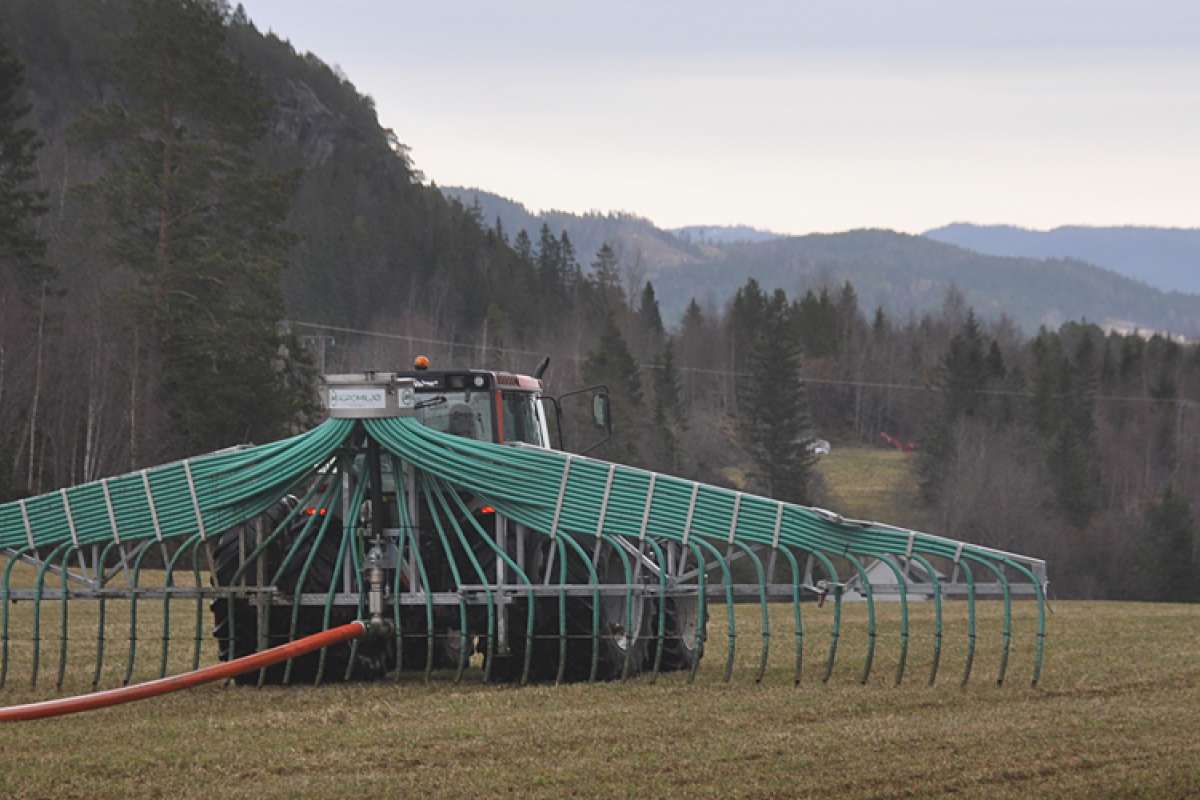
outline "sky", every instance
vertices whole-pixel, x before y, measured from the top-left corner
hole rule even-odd
[[[740,0],[557,2],[385,2],[381,0],[242,0],[254,24],[341,68],[360,91],[374,98],[381,124],[395,130],[426,177],[440,184],[475,186],[518,200],[532,210],[629,211],[667,227],[695,224],[747,224],[788,234],[881,226],[914,233],[955,221],[1014,224],[1043,229],[1063,224],[1200,226],[1200,2],[1196,0]]]

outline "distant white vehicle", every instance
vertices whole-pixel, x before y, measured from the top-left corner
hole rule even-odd
[[[832,449],[830,444],[827,440],[821,439],[810,440],[806,447],[807,452],[813,455],[820,456],[829,455]]]

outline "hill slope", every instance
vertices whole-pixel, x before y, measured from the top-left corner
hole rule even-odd
[[[1045,231],[1033,230],[1012,226],[957,223],[925,232],[926,237],[991,255],[1037,258],[1074,258],[1101,266],[1167,291],[1200,293],[1200,228],[1104,227],[1067,226]]]
[[[576,214],[555,210],[533,213],[519,202],[481,189],[466,187],[440,187],[443,193],[469,209],[476,208],[484,225],[493,226],[498,218],[510,238],[524,229],[535,243],[542,225],[547,225],[557,238],[564,230],[573,243],[580,263],[586,268],[602,245],[607,242],[616,250],[623,263],[651,268],[675,266],[704,256],[704,251],[700,247],[655,226],[651,221],[635,215],[621,212]]]
[[[1040,260],[983,255],[926,238],[881,230],[861,230],[835,234],[816,234],[722,248],[718,256],[676,270],[660,270],[653,278],[666,315],[677,315],[690,297],[723,303],[751,276],[767,287],[794,291],[816,285],[852,281],[866,307],[881,306],[898,314],[938,307],[950,286],[957,285],[980,314],[991,317],[1006,314],[1027,329],[1085,318],[1096,323],[1125,320],[1147,327],[1195,336],[1200,333],[1200,296],[1164,292],[1098,267],[1074,260]]]
[[[671,229],[671,233],[685,241],[703,244],[713,244],[718,245],[749,242],[765,241],[780,238],[781,234],[745,225],[692,225]]]
[[[653,279],[666,320],[676,321],[691,298],[722,305],[751,276],[768,288],[782,288],[791,293],[811,287],[852,281],[865,307],[882,306],[894,315],[937,308],[952,285],[963,290],[969,303],[987,318],[1007,315],[1031,333],[1040,325],[1055,327],[1068,320],[1086,319],[1099,323],[1131,323],[1142,328],[1168,331],[1192,337],[1200,336],[1200,296],[1165,291],[1079,259],[992,255],[938,241],[932,233],[922,238],[878,229],[786,237],[744,226],[691,226],[668,231],[637,215],[617,213],[579,215],[555,211],[533,213],[517,201],[476,188],[441,187],[444,194],[477,211],[484,225],[494,225],[498,218],[510,237],[524,228],[535,241],[543,223],[558,237],[565,229],[575,245],[579,260],[586,266],[603,242],[612,242],[625,266]]]
[[[344,77],[313,54],[297,52],[289,42],[272,33],[260,31],[240,13],[229,19],[227,46],[259,81],[274,106],[266,135],[258,148],[260,163],[274,171],[297,171],[301,175],[288,225],[297,236],[284,286],[289,315],[366,327],[374,316],[412,304],[413,286],[435,287],[444,314],[469,328],[484,317],[490,302],[522,303],[520,280],[511,273],[512,252],[486,233],[463,208],[424,183],[395,134],[379,125],[373,102]],[[121,100],[111,77],[121,38],[132,26],[130,0],[11,0],[0,4],[0,34],[26,66],[26,86],[34,108],[30,120],[46,143],[38,163],[44,185],[54,188],[52,203],[60,213],[47,220],[52,259],[65,264],[67,286],[73,280],[59,241],[69,234],[55,226],[59,218],[70,220],[74,207],[74,189],[96,176],[103,166],[92,156],[68,144],[68,130],[85,110]],[[96,254],[88,254],[88,264],[95,269]]]

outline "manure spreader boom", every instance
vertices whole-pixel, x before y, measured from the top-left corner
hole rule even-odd
[[[480,672],[488,682],[597,681],[681,671],[692,682],[703,656],[718,657],[721,678],[731,680],[737,647],[754,647],[757,681],[763,679],[771,646],[794,652],[794,682],[802,680],[805,613],[831,613],[831,631],[817,674],[828,681],[837,658],[843,603],[852,594],[866,603],[868,641],[859,679],[871,675],[877,639],[876,604],[883,597],[900,602],[898,685],[906,672],[911,598],[934,603],[933,654],[927,680],[932,685],[940,670],[945,600],[965,601],[968,638],[960,682],[970,678],[976,643],[976,599],[987,595],[1003,602],[1002,652],[996,682],[1004,682],[1013,630],[1012,603],[1023,596],[1038,603],[1032,683],[1041,677],[1046,620],[1046,567],[1037,559],[609,462],[551,447],[546,409],[560,404],[543,394],[540,378],[481,370],[434,371],[419,357],[416,371],[325,376],[326,421],[304,434],[260,446],[241,446],[0,505],[0,681],[53,679],[61,692],[72,648],[86,648],[93,691],[104,682],[106,660],[118,659],[122,684],[130,684],[139,658],[165,679],[181,604],[188,604],[186,646],[192,669],[199,670],[208,635],[215,636],[223,677],[254,685],[363,680],[389,675]],[[85,641],[68,637],[68,614],[84,599],[95,603],[96,634]],[[761,608],[761,633],[749,646],[738,641],[734,612],[740,602]],[[590,389],[595,426],[610,433],[607,391]],[[160,611],[161,638],[138,639],[139,625]],[[128,618],[128,636],[107,635],[113,612]],[[724,617],[722,642],[706,641],[711,616]],[[768,611],[773,602],[791,607],[784,631]],[[328,631],[342,632],[311,647],[289,647]],[[56,642],[42,635],[57,610]],[[17,625],[13,609],[31,609]]]

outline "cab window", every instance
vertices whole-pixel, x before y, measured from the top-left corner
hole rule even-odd
[[[481,441],[492,441],[491,393],[487,391],[476,391],[454,392],[440,393],[418,393],[415,411],[416,417],[421,423],[440,431]]]
[[[503,426],[504,437],[508,441],[518,441],[542,447],[547,446],[543,439],[538,410],[538,395],[528,392],[502,392]]]

